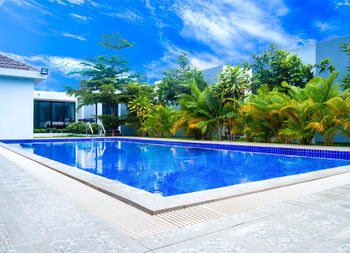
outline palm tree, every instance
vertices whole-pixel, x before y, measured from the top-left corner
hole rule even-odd
[[[157,105],[146,120],[145,123],[145,130],[151,134],[149,135],[161,137],[166,137],[170,138],[172,133],[172,129],[174,124],[178,119],[178,111],[173,109],[173,107],[169,106],[167,106]]]
[[[258,90],[257,94],[251,94],[248,102],[241,106],[240,111],[243,115],[243,121],[245,121],[245,125],[243,131],[247,138],[251,141],[256,137],[259,141],[270,142],[272,137],[276,137],[279,141],[284,143],[287,142],[286,136],[282,133],[280,131],[284,125],[286,117],[281,111],[283,107],[290,103],[290,98],[286,94],[280,93],[277,89],[270,91],[267,86],[263,85]]]
[[[334,82],[340,72],[333,71],[327,79],[320,77],[316,77],[309,81],[309,82],[304,89],[297,87],[289,86],[289,94],[291,95],[292,99],[291,103],[283,108],[282,107],[282,112],[288,117],[285,128],[280,131],[282,133],[297,139],[303,144],[309,145],[317,132],[325,136],[327,145],[332,143],[337,130],[336,123],[333,116],[329,114],[331,112],[325,108],[328,100],[342,95],[339,84]]]
[[[198,129],[203,134],[210,138],[211,138],[213,130],[216,130],[217,136],[220,141],[222,138],[223,127],[225,120],[234,116],[235,110],[233,103],[228,103],[224,104],[224,92],[221,93],[220,97],[214,96],[211,93],[208,87],[201,92],[193,80],[190,86],[192,93],[191,95],[184,94],[179,102],[180,104],[180,109],[182,114],[179,121],[174,125],[173,131],[175,132],[180,129],[185,129],[187,133],[192,129]]]
[[[312,122],[309,125],[309,127],[314,129],[322,135],[325,139],[325,145],[333,145],[333,140],[336,134],[340,132],[349,137],[350,135],[350,117],[349,119],[350,111],[350,97],[346,94],[344,98],[340,97],[335,97],[330,99],[325,103],[325,107],[322,112],[322,116],[321,120]]]

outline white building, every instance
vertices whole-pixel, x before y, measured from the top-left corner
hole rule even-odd
[[[34,85],[46,79],[47,75],[42,75],[39,70],[27,65],[4,56],[0,54],[0,117],[1,115],[0,124],[0,139],[23,138],[33,138],[33,93]]]
[[[69,123],[79,121],[91,121],[91,122],[95,120],[95,115],[102,115],[102,111],[103,105],[98,103],[97,107],[97,114],[96,111],[96,106],[93,105],[89,106],[83,106],[78,111],[78,103],[77,99],[73,96],[69,96],[64,92],[36,91],[34,91],[34,128],[62,128],[66,127]]]

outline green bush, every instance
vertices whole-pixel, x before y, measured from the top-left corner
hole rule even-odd
[[[46,133],[46,129],[40,129],[40,133]]]
[[[66,133],[67,131],[67,129],[65,128],[61,129],[57,129],[58,131],[58,133]]]
[[[69,124],[66,129],[66,132],[71,133],[85,134],[86,132],[86,124],[88,123],[82,122],[76,122]],[[97,123],[91,123],[91,124],[94,134],[98,134],[99,130],[99,127]],[[88,132],[90,135],[90,131],[88,128]]]
[[[41,129],[39,129],[35,128],[33,132],[36,133],[40,133],[41,131]]]

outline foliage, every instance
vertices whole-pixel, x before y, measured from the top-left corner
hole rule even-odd
[[[76,72],[72,72],[71,74],[78,74],[85,78],[80,80],[80,89],[73,89],[66,86],[67,94],[76,96],[79,102],[79,107],[101,103],[106,103],[112,107],[112,114],[108,116],[101,116],[104,121],[104,124],[112,127],[112,136],[114,136],[115,128],[111,126],[117,126],[116,122],[121,120],[114,114],[115,110],[113,109],[120,103],[126,101],[126,94],[120,95],[120,91],[127,90],[131,83],[138,83],[137,79],[139,75],[132,73],[132,69],[128,65],[128,60],[119,54],[119,50],[125,49],[133,46],[135,44],[129,42],[121,37],[118,33],[114,33],[112,36],[102,35],[103,40],[101,43],[106,49],[110,49],[114,51],[114,55],[110,56],[104,55],[91,58],[87,58],[87,62],[82,62],[84,69]],[[111,120],[111,122],[106,121]]]
[[[247,102],[240,107],[240,111],[243,115],[239,118],[243,126],[243,132],[248,139],[249,140],[257,139],[259,141],[270,142],[273,137],[276,137],[279,142],[286,143],[288,139],[284,134],[280,132],[284,125],[286,118],[282,111],[284,107],[290,103],[290,98],[283,93],[279,92],[277,88],[271,91],[264,85],[259,88],[257,94],[252,94]]]
[[[347,72],[343,77],[341,80],[342,85],[344,89],[346,89],[350,88],[350,48],[349,43],[342,43],[344,44],[340,47],[342,52],[344,52],[349,59],[349,66],[347,66]]]
[[[170,138],[172,134],[172,129],[174,124],[178,119],[178,110],[174,110],[173,107],[169,106],[157,105],[153,110],[148,117],[145,122],[145,131],[151,136],[162,137],[166,137]]]
[[[219,78],[217,79],[218,83],[213,84],[209,87],[214,96],[220,97],[223,92],[224,96],[224,102],[232,102],[232,101],[236,102],[243,101],[244,97],[244,93],[249,86],[250,82],[250,77],[248,71],[250,70],[246,66],[242,67],[240,66],[242,65],[234,66],[227,65],[224,69],[223,72],[219,73]]]
[[[211,140],[213,131],[215,131],[219,140],[221,140],[225,121],[229,118],[234,116],[235,110],[233,103],[224,103],[224,90],[220,97],[212,96],[209,87],[205,88],[204,91],[200,91],[193,79],[190,87],[193,95],[184,94],[179,101],[180,105],[181,117],[178,123],[174,125],[174,133],[180,129],[184,129],[188,136],[189,130],[196,129]]]
[[[320,68],[320,72],[324,72],[328,70],[332,72],[335,69],[333,65],[330,65],[330,59],[325,59],[319,65],[303,64],[301,59],[296,55],[292,55],[287,51],[277,47],[272,44],[271,43],[270,50],[258,55],[256,54],[252,56],[254,63],[250,65],[253,73],[251,91],[256,92],[264,83],[270,90],[275,87],[284,88],[280,85],[284,82],[288,82],[289,85],[303,88],[314,76],[312,70],[316,67]]]
[[[130,101],[128,105],[130,112],[135,113],[140,123],[142,131],[142,134],[144,137],[145,133],[145,122],[148,117],[153,109],[153,103],[150,99],[145,96],[143,96],[139,95],[139,96],[131,100]]]
[[[33,131],[33,133],[63,133],[67,132],[66,128],[59,129],[55,128],[44,128],[40,129],[38,128],[34,128]]]
[[[120,87],[120,93],[118,97],[120,103],[127,104],[129,103],[130,99],[135,98],[139,96],[143,96],[149,98],[147,99],[153,100],[155,96],[154,90],[154,86],[152,86],[146,83],[138,82],[131,82],[127,84]]]
[[[66,129],[67,132],[70,133],[85,134],[86,132],[87,127],[87,123],[85,122],[76,122],[69,124]],[[99,132],[99,128],[98,124],[94,123],[91,123],[91,124],[94,134],[97,134]],[[90,134],[90,130],[88,130],[89,135]]]
[[[160,83],[157,84],[157,96],[159,100],[159,103],[167,105],[169,104],[173,105],[180,98],[182,94],[190,94],[191,90],[189,86],[193,78],[200,90],[204,90],[207,85],[203,73],[195,68],[189,67],[189,60],[186,53],[183,53],[177,57],[177,63],[178,67],[167,71],[163,71],[163,77]]]

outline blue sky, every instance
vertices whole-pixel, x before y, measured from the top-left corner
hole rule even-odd
[[[37,67],[47,67],[51,70],[48,80],[37,85],[36,89],[62,91],[64,85],[76,86],[78,82],[76,77],[66,77],[68,72],[81,68],[79,62],[86,56],[94,56],[108,53],[99,43],[100,35],[118,32],[130,42],[135,42],[136,46],[122,52],[130,61],[130,65],[137,71],[146,76],[146,81],[151,83],[160,78],[162,71],[174,66],[176,56],[184,50],[188,51],[191,64],[198,68],[203,69],[223,64],[235,64],[248,59],[252,53],[258,53],[265,49],[270,43],[274,43],[286,49],[290,49],[341,36],[350,34],[350,0],[207,0],[122,0],[0,0],[0,52]]]

